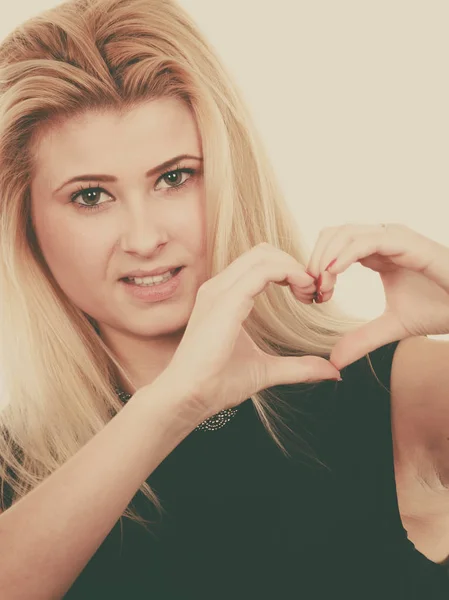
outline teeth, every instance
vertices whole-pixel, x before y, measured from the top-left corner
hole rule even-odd
[[[126,278],[130,281],[138,285],[149,285],[163,282],[169,280],[173,275],[174,271],[170,271],[164,274],[152,277],[148,276],[143,278],[137,277],[132,277]]]

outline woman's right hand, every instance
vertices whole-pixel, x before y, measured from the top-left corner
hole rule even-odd
[[[314,280],[292,256],[265,242],[254,247],[240,256],[221,272],[201,285],[197,293],[196,301],[183,337],[172,359],[164,373],[170,379],[174,378],[190,391],[188,397],[198,411],[198,417],[202,420],[211,416],[226,408],[234,407],[261,390],[277,385],[339,378],[340,373],[328,360],[316,356],[293,357],[274,357],[260,350],[241,326],[254,307],[254,298],[272,282],[282,285],[289,285],[296,298],[304,303],[311,304],[316,288]]]

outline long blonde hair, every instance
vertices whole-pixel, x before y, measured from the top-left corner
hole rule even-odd
[[[306,254],[261,143],[239,93],[212,48],[183,9],[172,0],[71,0],[26,21],[7,36],[0,46],[0,346],[2,409],[0,413],[0,478],[12,488],[14,503],[69,459],[110,421],[122,406],[112,386],[117,372],[129,380],[125,369],[101,339],[95,321],[71,303],[62,292],[45,262],[33,231],[30,191],[39,141],[52,127],[90,111],[125,111],[142,102],[161,97],[175,97],[187,103],[196,118],[203,144],[205,197],[207,202],[207,243],[208,273],[211,278],[247,250],[264,240],[290,254],[303,264],[307,264]],[[364,321],[348,317],[330,301],[322,305],[304,305],[295,300],[287,287],[273,285],[256,298],[254,308],[244,327],[264,352],[281,356],[317,355],[326,358],[339,337]],[[280,401],[272,391],[266,389],[251,398],[264,426],[284,453],[289,454],[279,436],[279,428],[284,425],[279,411]],[[160,512],[159,499],[146,482],[139,488]],[[142,522],[141,517],[128,507],[123,516]]]

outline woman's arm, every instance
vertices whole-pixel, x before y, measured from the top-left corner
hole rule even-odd
[[[2,597],[11,600],[46,600],[62,598],[102,543],[143,483],[162,461],[199,423],[187,400],[166,371],[152,384],[140,389],[108,424],[74,456],[36,488],[0,515],[0,588]]]

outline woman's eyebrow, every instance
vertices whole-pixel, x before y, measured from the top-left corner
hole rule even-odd
[[[54,190],[53,195],[57,194],[60,191],[68,184],[78,181],[90,181],[94,180],[106,182],[115,182],[118,180],[115,176],[103,174],[85,174],[76,176],[68,180],[56,189]],[[186,154],[182,154],[167,160],[148,171],[144,176],[148,178],[169,168],[174,164],[185,159],[194,159],[202,162],[204,158]]]

